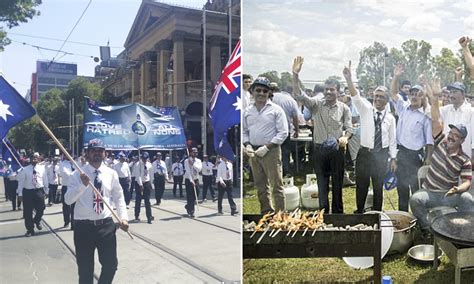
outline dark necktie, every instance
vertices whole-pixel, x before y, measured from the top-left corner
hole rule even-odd
[[[37,173],[34,167],[33,169],[32,183],[34,187],[35,188],[36,188],[38,184],[37,179]]]
[[[93,206],[94,210],[97,214],[101,214],[103,210],[104,206],[102,199],[100,198],[98,194],[94,191],[94,197]],[[103,192],[101,188],[102,184],[102,182],[99,177],[99,170],[96,170],[95,173],[96,175],[94,181],[94,186],[100,193],[103,197]]]
[[[226,168],[227,180],[230,180],[230,171],[228,166],[226,164]]]
[[[381,116],[381,112],[377,112],[377,117],[375,120],[375,129],[374,142],[374,146],[373,150],[376,152],[380,151],[382,148],[382,134],[381,123],[382,125]]]

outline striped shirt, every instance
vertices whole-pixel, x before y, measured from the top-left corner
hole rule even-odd
[[[446,140],[444,140],[436,146],[433,152],[431,164],[428,171],[425,182],[423,184],[423,188],[435,192],[446,192],[454,186],[458,186],[460,178],[462,182],[472,179],[472,167],[470,159],[461,149],[456,153],[450,155],[447,151],[447,144]]]
[[[310,97],[302,90],[300,95],[295,96],[295,98],[298,102],[302,102],[311,112],[314,123],[313,141],[317,144],[322,144],[327,138],[333,137],[337,139],[343,136],[343,131],[353,133],[351,118],[352,119],[351,111],[348,106],[338,100],[335,105],[329,105],[324,98],[320,99],[315,97]]]

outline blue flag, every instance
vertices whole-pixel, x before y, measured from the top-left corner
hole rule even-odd
[[[0,138],[4,138],[10,129],[16,125],[24,120],[28,119],[36,113],[35,109],[6,81],[2,75],[0,75]]]
[[[228,129],[240,123],[241,103],[240,91],[241,87],[241,52],[240,40],[236,46],[227,64],[223,70],[219,81],[212,97],[210,107],[210,116],[212,120],[214,131],[214,147],[217,153],[231,161],[235,161],[235,155],[231,147],[227,138]]]
[[[4,166],[0,168],[0,175],[7,176],[9,175],[11,171],[18,171],[21,167],[21,165],[16,161],[20,161],[20,157],[18,153],[14,147],[10,142],[9,140],[5,138],[1,143],[1,150],[2,160],[5,162],[1,164]]]

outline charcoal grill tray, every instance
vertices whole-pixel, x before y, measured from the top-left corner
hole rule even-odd
[[[378,230],[362,231],[318,231],[312,236],[313,231],[308,230],[304,237],[302,235],[305,230],[299,230],[293,238],[293,232],[287,237],[288,230],[279,232],[277,236],[273,238],[269,236],[271,230],[269,230],[259,244],[255,244],[264,232],[258,232],[251,238],[252,232],[243,231],[243,259],[256,258],[296,258],[329,257],[360,257],[364,256],[374,257],[374,277],[375,283],[380,283],[381,275],[381,241],[380,218],[379,214],[329,214],[324,216],[324,222],[338,227],[353,226],[361,223],[372,226],[378,224]],[[243,220],[253,221],[257,224],[263,215],[244,215]]]

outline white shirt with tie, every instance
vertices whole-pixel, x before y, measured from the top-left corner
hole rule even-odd
[[[185,171],[184,178],[187,179],[194,181],[194,180],[198,179],[198,175],[202,168],[202,164],[201,160],[197,158],[193,158],[194,160],[192,167],[189,163],[190,158],[191,160],[191,156],[184,161],[184,165]]]
[[[49,194],[48,180],[45,168],[43,165],[38,164],[34,166],[33,165],[29,165],[23,168],[23,170],[18,173],[18,185],[17,192],[18,196],[22,196],[23,192],[23,189],[30,190],[40,188],[44,188],[45,194]]]
[[[152,169],[152,165],[148,160],[145,164],[141,159],[138,163],[138,174],[136,178],[136,182],[137,182],[139,186],[143,186],[143,184],[150,181],[153,188],[153,182],[154,178],[152,174],[151,173]]]
[[[61,182],[63,186],[68,186],[69,182],[69,177],[72,175],[73,169],[72,165],[69,160],[64,160],[59,163],[59,174],[61,178]]]
[[[59,165],[56,164],[56,165],[51,164],[46,167],[46,172],[48,179],[49,184],[56,185],[58,185],[59,181]]]
[[[152,175],[156,174],[163,175],[167,178],[168,174],[167,168],[166,167],[166,163],[162,160],[155,160],[152,164]]]
[[[214,165],[212,162],[207,161],[203,161],[202,164],[202,175],[205,176],[211,176],[213,175],[213,171]]]
[[[182,164],[183,163],[177,162],[172,165],[172,170],[173,176],[180,176],[184,175],[184,168]]]
[[[226,181],[234,179],[233,178],[233,164],[229,161],[225,161],[227,162],[221,161],[217,166],[217,170],[216,183],[218,182],[222,182]]]
[[[101,213],[99,214],[94,211],[94,192],[90,185],[86,186],[82,183],[79,172],[76,170],[70,178],[70,183],[67,191],[64,197],[66,205],[76,202],[74,213],[74,219],[79,220],[98,220],[112,217],[112,214],[105,204]],[[122,188],[120,185],[117,172],[103,164],[98,169],[98,177],[102,184],[101,189],[104,200],[108,202],[112,201],[117,209],[117,214],[121,220],[128,220],[125,202]],[[84,173],[88,175],[93,185],[96,176],[96,168],[88,164],[83,168]]]
[[[377,117],[377,111],[369,101],[357,94],[358,95],[352,97],[352,101],[357,108],[360,114],[361,132],[361,146],[371,149],[374,149],[375,127],[375,120]],[[392,114],[388,110],[388,103],[386,107],[381,113],[380,116],[382,120],[381,126],[382,134],[382,148],[389,148],[389,154],[390,158],[396,158],[397,151],[396,146],[396,121]]]

